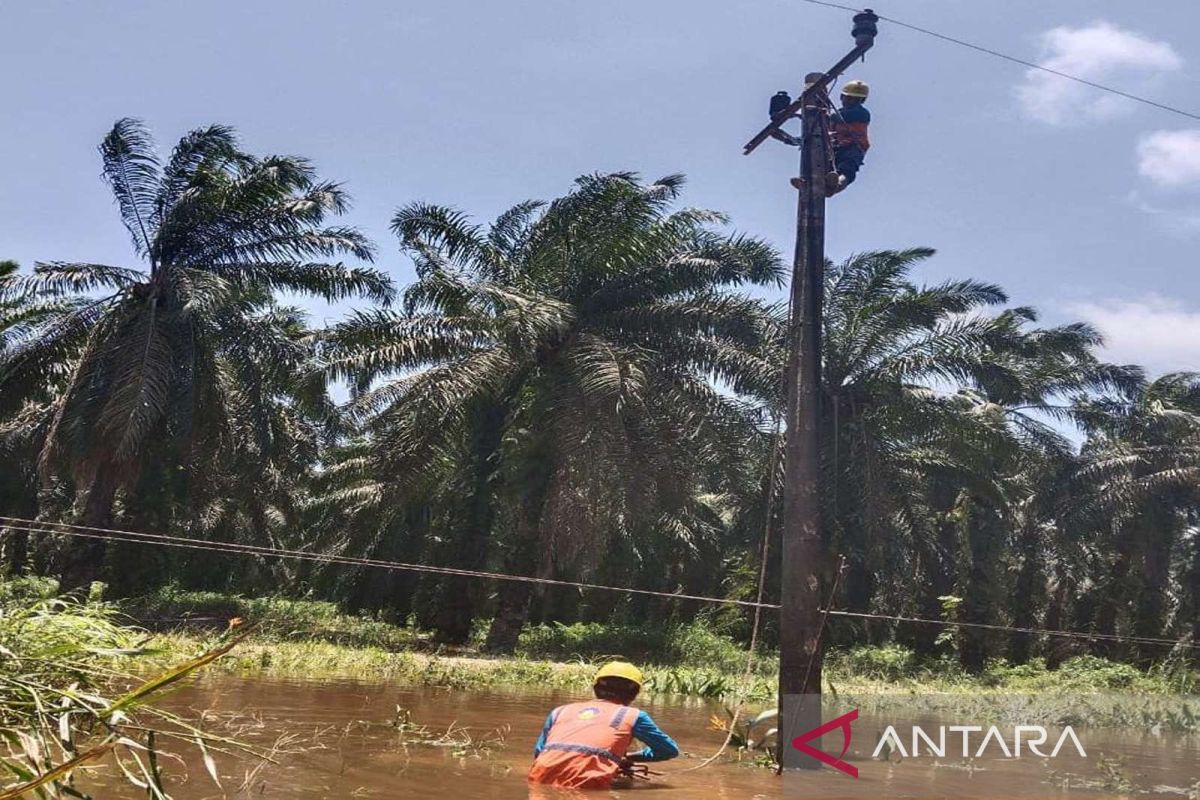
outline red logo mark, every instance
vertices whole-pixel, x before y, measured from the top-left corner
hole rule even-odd
[[[854,709],[846,714],[794,738],[791,743],[792,747],[855,778],[858,778],[858,768],[841,760],[848,750],[851,740],[851,723],[858,718],[858,709]],[[835,757],[811,746],[807,743],[820,737],[840,727],[843,733],[843,747],[839,756]]]

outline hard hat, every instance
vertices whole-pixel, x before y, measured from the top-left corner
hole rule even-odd
[[[602,666],[595,676],[593,684],[598,683],[602,678],[613,677],[622,678],[631,681],[640,688],[643,683],[643,676],[641,671],[631,663],[620,661],[611,661]]]
[[[819,72],[811,72],[805,75],[804,81],[805,85],[810,85],[820,80],[825,77],[825,73]]]
[[[860,80],[853,80],[846,83],[842,89],[841,94],[846,96],[862,98],[867,98],[869,94],[869,85]]]

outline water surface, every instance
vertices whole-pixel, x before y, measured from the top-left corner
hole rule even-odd
[[[561,800],[579,795],[529,787],[525,781],[533,743],[550,708],[580,697],[562,692],[488,690],[472,692],[347,681],[309,681],[217,676],[207,678],[174,694],[165,704],[217,731],[231,725],[241,739],[264,748],[280,742],[279,764],[261,765],[218,756],[222,789],[212,784],[197,753],[187,755],[187,778],[173,778],[169,788],[176,800],[235,797],[260,798],[392,798]],[[642,705],[691,757],[652,766],[663,774],[631,788],[588,794],[592,797],[650,797],[665,800],[713,800],[786,797],[1041,798],[1161,797],[1188,800],[1188,787],[1200,792],[1200,745],[1195,738],[1128,731],[1080,729],[1089,758],[1065,755],[1053,760],[964,759],[950,752],[945,759],[870,760],[871,752],[884,726],[895,721],[865,712],[856,727],[848,760],[860,767],[857,781],[828,768],[779,779],[770,770],[725,760],[699,770],[686,771],[718,749],[725,735],[709,728],[709,717],[725,713],[717,702],[661,698]],[[460,745],[439,747],[407,743],[393,723],[404,715],[433,734],[455,731],[449,738]],[[145,792],[94,776],[88,783],[97,798],[144,798]],[[163,765],[168,774],[181,772],[170,760]],[[841,749],[832,737],[824,742],[827,750]],[[485,747],[462,745],[468,739]]]

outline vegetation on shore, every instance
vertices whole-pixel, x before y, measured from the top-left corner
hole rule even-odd
[[[75,786],[75,773],[83,767],[105,765],[112,774],[142,789],[153,800],[165,800],[166,792],[161,764],[181,749],[199,749],[209,766],[212,752],[251,754],[255,750],[227,736],[199,729],[190,721],[154,705],[162,693],[229,652],[238,641],[226,633],[205,644],[176,648],[165,661],[148,658],[147,633],[123,624],[113,606],[97,602],[44,597],[45,582],[31,581],[0,581],[0,797],[88,797]],[[216,782],[215,768],[208,768]]]
[[[448,648],[428,632],[340,612],[333,603],[272,598],[244,598],[216,593],[167,590],[122,603],[122,610],[158,631],[152,643],[165,654],[193,651],[227,615],[255,620],[255,636],[214,667],[234,673],[395,681],[466,689],[505,686],[541,687],[586,690],[598,663],[617,655],[646,665],[649,692],[730,700],[743,696],[763,702],[774,698],[777,657],[771,650],[758,653],[748,686],[743,680],[748,654],[732,637],[715,632],[710,624],[620,626],[597,623],[527,625],[511,657],[492,657],[485,650],[486,626],[479,625],[471,642]],[[975,692],[1049,694],[1120,692],[1141,695],[1186,695],[1200,693],[1200,673],[1181,658],[1163,660],[1145,669],[1095,656],[1079,655],[1051,669],[1042,658],[1018,665],[995,659],[980,674],[964,671],[953,656],[925,660],[908,647],[892,644],[833,649],[827,656],[826,679],[835,693],[970,693]]]
[[[161,157],[142,123],[123,118],[100,143],[100,165],[133,248],[134,267],[45,259],[28,270],[0,261],[0,516],[183,535],[215,544],[205,552],[46,535],[0,524],[0,571],[12,576],[57,575],[68,590],[104,581],[108,598],[132,598],[164,587],[321,600],[377,621],[347,627],[331,610],[322,622],[331,642],[420,646],[426,631],[446,646],[561,659],[606,640],[630,648],[649,619],[648,660],[676,659],[695,629],[748,643],[749,615],[668,596],[754,597],[763,540],[778,554],[778,421],[790,330],[786,305],[763,300],[785,280],[783,261],[771,243],[731,230],[723,213],[682,206],[683,177],[645,181],[631,173],[584,175],[559,199],[522,202],[485,224],[450,206],[410,201],[391,220],[396,243],[416,272],[406,287],[371,265],[378,249],[351,223],[348,192],[301,157],[250,154],[226,125],[195,129]],[[846,557],[834,608],[939,620],[944,625],[832,620],[826,635],[833,652],[897,652],[950,681],[965,672],[985,681],[1001,660],[1039,672],[1090,656],[1148,668],[1200,642],[1200,376],[1186,372],[1149,378],[1140,367],[1103,362],[1099,332],[1085,324],[1042,325],[1034,308],[1012,307],[1001,286],[968,278],[921,283],[930,247],[864,252],[826,266],[821,415],[823,536],[828,554]],[[659,597],[222,552],[225,542],[650,589]],[[347,318],[321,327],[283,299],[294,296],[355,304]],[[1060,639],[954,623],[1074,630],[1107,638]],[[760,641],[778,642],[777,621],[767,614]],[[767,570],[765,599],[778,600],[779,574]],[[828,590],[837,564],[832,556],[822,569]]]
[[[776,657],[762,652],[747,682],[744,672],[746,654],[733,638],[713,631],[711,625],[615,626],[597,623],[526,626],[517,644],[518,656],[481,656],[487,627],[480,625],[471,644],[449,650],[425,632],[339,611],[328,602],[165,591],[117,606],[97,600],[58,599],[53,580],[0,580],[0,682],[0,766],[8,771],[12,791],[45,788],[50,796],[76,796],[72,776],[82,765],[104,761],[110,773],[165,799],[169,780],[159,771],[162,760],[180,748],[200,748],[207,770],[217,780],[210,753],[254,753],[231,734],[205,731],[154,704],[161,692],[202,669],[211,674],[318,679],[354,679],[397,686],[426,686],[462,690],[501,689],[587,691],[598,662],[618,655],[645,662],[648,700],[697,698],[762,708],[774,703]],[[1093,656],[1077,656],[1051,670],[1040,659],[1016,666],[996,661],[981,674],[966,673],[951,656],[931,661],[893,644],[832,650],[826,672],[831,700],[870,710],[969,710],[975,719],[1004,719],[1016,705],[1024,722],[1129,726],[1193,733],[1200,729],[1200,710],[1187,695],[1200,689],[1200,675],[1181,661],[1164,662],[1145,670]],[[414,737],[463,749],[473,745],[450,734],[436,735],[403,721]],[[230,613],[247,616],[255,632],[232,648]],[[129,612],[137,612],[156,633],[135,624]]]

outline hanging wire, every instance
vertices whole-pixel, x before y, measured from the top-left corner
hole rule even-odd
[[[0,529],[100,540],[208,551],[228,555],[234,553],[406,571],[513,581],[654,596],[663,598],[778,610],[781,606],[770,603],[632,588],[510,574],[319,553],[150,533],[49,522],[0,515]],[[1077,639],[1089,641],[1106,641],[1200,649],[1200,643],[1165,638],[1045,629],[828,609],[829,616],[919,624],[925,624]]]
[[[774,423],[774,435],[771,440],[772,450],[768,459],[769,466],[766,475],[766,493],[765,514],[759,556],[758,584],[748,653],[737,703],[728,725],[727,735],[718,750],[699,764],[682,769],[665,771],[674,774],[694,771],[706,767],[718,759],[728,748],[736,732],[738,723],[748,697],[756,661],[768,565],[769,546],[772,528],[776,479],[783,438],[782,417],[777,413]]]
[[[926,28],[876,13],[880,20],[978,52],[1032,69],[1050,74],[1102,91],[1194,120],[1200,120],[1199,114],[1162,103],[1040,64],[1033,62]],[[825,0],[802,0],[800,2],[858,13],[864,9]]]

